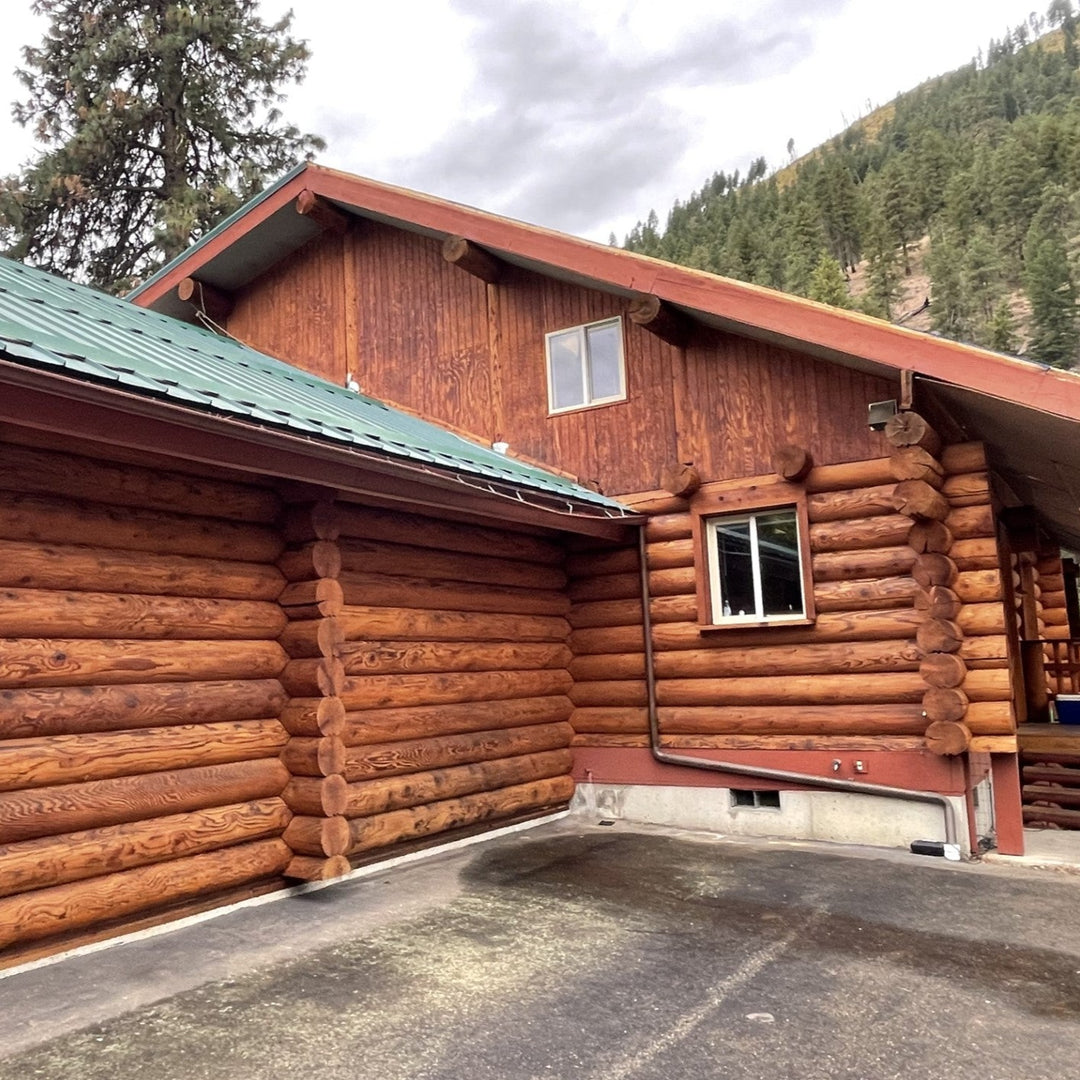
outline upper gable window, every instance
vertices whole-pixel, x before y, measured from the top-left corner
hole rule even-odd
[[[553,413],[626,399],[622,325],[619,317],[546,334],[549,411]]]

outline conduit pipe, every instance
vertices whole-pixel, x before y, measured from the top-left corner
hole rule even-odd
[[[656,684],[651,628],[650,594],[645,529],[643,524],[639,529],[639,557],[641,578],[647,700],[650,747],[653,758],[660,763],[796,784],[809,787],[937,805],[943,812],[946,843],[956,849],[958,858],[957,825],[954,807],[946,796],[936,793],[800,773],[670,753],[661,747],[656,694]]]

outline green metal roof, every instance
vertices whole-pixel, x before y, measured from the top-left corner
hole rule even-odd
[[[309,374],[225,337],[0,257],[0,351],[9,358],[85,380],[121,386],[128,391],[210,413],[222,414],[315,439],[384,454],[428,467],[589,504],[614,516],[630,512],[618,503],[559,476],[510,458],[373,399]]]

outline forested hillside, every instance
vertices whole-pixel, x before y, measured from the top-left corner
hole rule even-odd
[[[1080,218],[1080,83],[1076,21],[1070,0],[1055,0],[1045,18],[1034,15],[963,68],[907,92],[800,160],[771,173],[763,157],[752,163],[746,176],[717,173],[698,191],[672,208],[662,231],[655,211],[625,239],[629,249],[895,320],[904,319],[929,294],[928,312],[910,322],[951,337],[1063,367],[1080,367],[1077,295]]]

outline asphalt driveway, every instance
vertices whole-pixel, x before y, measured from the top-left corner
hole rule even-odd
[[[1066,1080],[1080,1071],[1080,877],[845,849],[728,841],[658,830],[607,828],[573,818],[309,894],[237,912],[178,931],[0,979],[0,1004],[7,1034],[0,1050],[0,1079],[142,1077],[152,1079],[317,1077],[321,1080],[515,1080],[519,1078],[801,1080],[839,1077],[944,1080]]]

